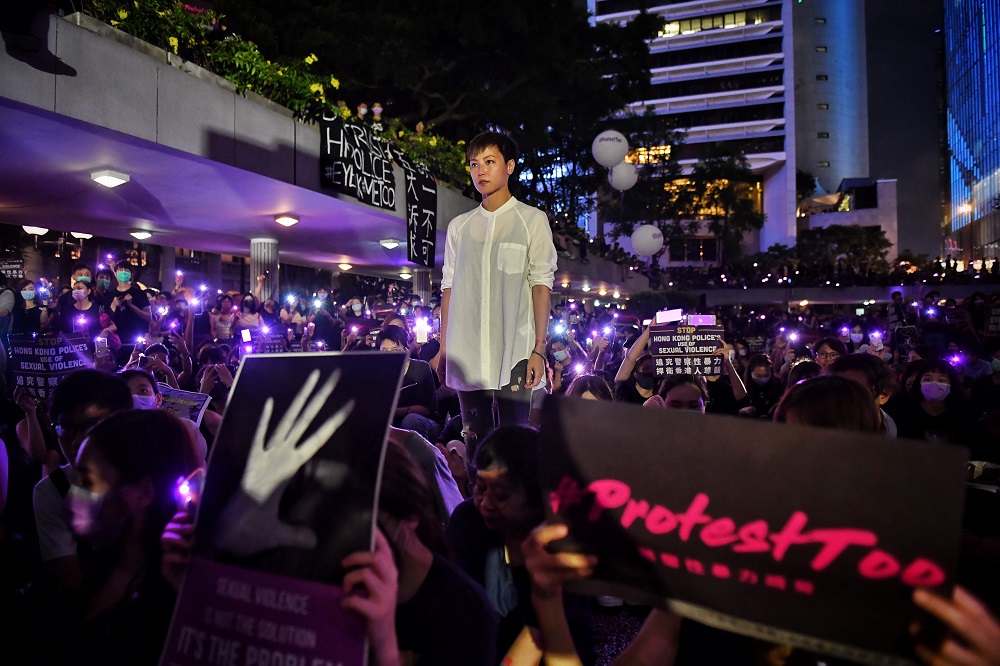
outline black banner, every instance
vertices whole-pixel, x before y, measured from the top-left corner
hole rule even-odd
[[[703,326],[653,325],[650,330],[650,350],[653,355],[657,375],[687,374],[718,375],[722,373],[723,357],[714,352],[723,345],[721,341],[724,331],[723,326]]]
[[[865,663],[911,663],[903,657],[911,643],[908,628],[918,613],[910,598],[914,587],[927,587],[946,593],[954,582],[960,544],[967,449],[963,447],[672,410],[649,410],[622,404],[551,398],[544,404],[542,424],[542,471],[552,520],[568,523],[570,536],[553,544],[554,548],[594,554],[599,559],[593,576],[576,587],[590,594],[610,594],[667,607],[678,614],[730,631]],[[608,442],[628,442],[629,455],[608,455]]]
[[[395,210],[395,183],[388,143],[375,137],[370,126],[364,124],[343,122],[340,118],[324,119],[320,123],[321,139],[320,156],[321,186],[354,197],[363,203],[387,210]]]
[[[409,261],[433,269],[435,262],[437,193],[436,182],[430,171],[422,165],[411,161],[403,154],[397,150],[393,150],[394,157],[403,169],[406,180],[406,208],[407,256]]]
[[[10,339],[11,351],[11,363],[15,386],[25,386],[33,397],[47,399],[64,376],[77,369],[93,367],[93,357],[89,341],[85,335],[75,333],[53,337],[38,337],[30,335],[12,335]]]

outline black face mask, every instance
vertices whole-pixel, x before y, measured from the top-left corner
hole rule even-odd
[[[655,373],[640,372],[636,374],[636,384],[641,388],[645,390],[652,390],[658,385],[658,379]]]

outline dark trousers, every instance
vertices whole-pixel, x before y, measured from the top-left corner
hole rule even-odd
[[[475,482],[475,457],[478,445],[493,429],[501,425],[527,425],[529,421],[532,391],[524,389],[524,378],[527,362],[525,361],[516,365],[512,383],[496,390],[458,391],[458,395],[463,427],[463,436],[466,447],[466,467],[469,473],[470,484]],[[522,370],[518,376],[518,369]]]

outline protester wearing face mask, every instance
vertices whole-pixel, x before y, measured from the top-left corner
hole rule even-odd
[[[124,365],[138,339],[146,337],[152,317],[150,305],[147,295],[134,281],[134,266],[125,260],[115,265],[115,271],[118,284],[113,296],[109,309],[118,334],[122,342],[122,349],[119,353],[119,362]]]
[[[770,418],[773,410],[781,399],[782,387],[780,379],[776,378],[769,358],[763,354],[758,354],[751,357],[748,362],[744,383],[746,387],[749,404],[738,410],[741,416],[765,418]]]
[[[551,394],[555,395],[564,393],[566,389],[577,375],[577,365],[589,365],[585,356],[573,353],[575,351],[567,337],[557,336],[550,339],[548,346],[548,361],[552,371]]]
[[[18,284],[14,296],[14,303],[13,307],[10,334],[15,335],[40,334],[46,329],[50,321],[48,308],[40,305],[35,284],[29,280],[21,280]]]
[[[258,304],[253,294],[248,293],[243,295],[238,316],[236,317],[234,325],[234,335],[239,336],[241,331],[245,329],[251,331],[254,335],[259,331],[263,324],[258,309]]]
[[[291,336],[297,339],[303,334],[305,325],[308,323],[308,310],[300,298],[294,294],[289,294],[285,299],[280,312],[281,325],[287,329],[291,329]]]
[[[73,296],[72,290],[60,294],[52,308],[53,327],[60,332],[71,332],[73,328],[73,307],[76,301]],[[69,281],[65,283],[73,290],[77,290],[77,285],[82,283],[89,294],[93,288],[92,270],[88,264],[78,263],[73,268]]]
[[[72,307],[60,320],[62,326],[70,325],[70,330],[61,330],[65,333],[83,333],[90,340],[101,334],[102,328],[100,317],[102,309],[92,301],[91,296],[92,292],[84,281],[79,281],[73,285],[72,298],[74,302]]]
[[[649,354],[644,354],[635,362],[633,371],[624,381],[619,381],[617,375],[615,383],[615,401],[642,404],[655,394],[660,384],[661,378],[657,375],[653,357]]]
[[[163,405],[163,396],[156,378],[146,369],[128,369],[118,374],[127,382],[132,395],[133,405],[136,410],[146,410],[161,409]],[[207,457],[207,441],[194,422],[186,418],[178,418],[184,428],[200,461],[205,461]]]
[[[909,401],[898,406],[896,413],[889,412],[897,424],[899,437],[944,442],[970,444],[979,440],[978,418],[965,396],[960,376],[947,361],[940,359],[923,360],[915,373]]]
[[[320,287],[317,292],[309,319],[313,327],[310,335],[314,341],[322,343],[322,348],[330,350],[337,350],[341,342],[344,325],[334,314],[335,310],[333,304],[330,299],[328,290],[324,287]]]
[[[18,615],[18,635],[31,645],[32,656],[39,663],[71,663],[83,666],[118,663],[155,664],[164,645],[176,595],[162,575],[160,536],[177,507],[173,491],[178,479],[186,477],[202,465],[177,418],[161,410],[141,411],[129,410],[110,417],[93,427],[82,443],[75,460],[77,474],[67,494],[66,505],[73,531],[87,557],[81,559],[82,584],[78,591],[42,591],[34,603]],[[51,640],[52,626],[59,627],[59,640]]]

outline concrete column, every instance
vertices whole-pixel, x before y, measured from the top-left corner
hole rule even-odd
[[[258,275],[265,274],[267,278],[262,287],[260,297],[262,302],[270,298],[279,300],[279,271],[278,244],[277,240],[269,238],[253,238],[251,241],[249,282],[251,291],[256,287]]]
[[[160,283],[160,290],[173,291],[175,281],[176,265],[176,253],[174,247],[163,247],[159,247],[160,255],[160,271],[159,275]]]
[[[432,295],[431,274],[431,269],[421,268],[423,269],[413,269],[412,273],[413,277],[413,290],[422,300],[423,304],[428,304]]]

